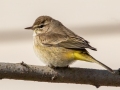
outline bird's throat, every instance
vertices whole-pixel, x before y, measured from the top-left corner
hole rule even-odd
[[[33,35],[33,37],[37,36],[37,34],[34,30]]]

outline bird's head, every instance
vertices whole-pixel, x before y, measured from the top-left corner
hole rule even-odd
[[[41,16],[37,18],[32,26],[30,27],[24,28],[26,29],[33,30],[35,34],[38,34],[36,35],[43,33],[45,33],[49,31],[50,27],[54,26],[52,25],[55,20],[52,18],[48,16]]]

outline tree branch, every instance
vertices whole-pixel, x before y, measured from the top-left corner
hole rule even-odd
[[[22,62],[23,63],[12,64],[14,63],[0,63],[0,78],[2,79],[6,78],[7,79],[13,79],[24,80],[37,81],[46,82],[63,83],[67,83],[84,84],[88,84],[93,85],[97,87],[102,86],[120,86],[120,75],[116,74],[112,74],[105,70],[88,69],[78,68],[57,68],[55,69],[44,66],[40,66],[28,65]],[[117,71],[119,71],[118,69]]]

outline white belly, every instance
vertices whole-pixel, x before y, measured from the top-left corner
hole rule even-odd
[[[63,55],[67,52],[66,51],[59,48],[54,50],[54,47],[36,47],[34,44],[34,49],[35,53],[39,59],[45,63],[47,65],[57,67],[64,67],[69,66],[69,64],[73,63],[75,61],[74,58],[69,59],[71,58],[67,58]]]

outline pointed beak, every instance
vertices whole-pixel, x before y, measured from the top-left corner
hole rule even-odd
[[[32,30],[33,29],[32,25],[31,27],[27,27],[24,29],[31,29]]]

